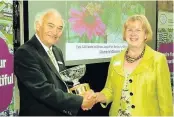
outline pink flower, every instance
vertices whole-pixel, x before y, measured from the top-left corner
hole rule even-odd
[[[69,19],[69,23],[70,22],[72,26],[72,30],[81,36],[84,34],[86,34],[88,38],[88,39],[92,39],[93,36],[104,36],[105,32],[106,25],[105,27],[105,25],[100,18],[97,13],[95,13],[92,15],[86,10],[88,9],[82,8],[82,11],[80,11],[73,9],[70,10],[70,14],[71,18]]]

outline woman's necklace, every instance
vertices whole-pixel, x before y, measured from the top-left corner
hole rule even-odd
[[[127,62],[130,63],[132,63],[138,60],[143,57],[145,50],[145,46],[143,50],[141,53],[138,57],[135,57],[135,58],[128,55],[128,48],[126,51],[125,57]]]

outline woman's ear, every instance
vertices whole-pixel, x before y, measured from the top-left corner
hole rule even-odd
[[[147,35],[146,33],[144,39],[146,43],[147,40]]]

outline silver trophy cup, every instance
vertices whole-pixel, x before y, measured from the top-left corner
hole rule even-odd
[[[83,95],[86,91],[90,90],[90,87],[88,83],[86,83],[80,84],[79,79],[81,79],[84,75],[86,71],[86,65],[78,65],[80,66],[76,66],[65,70],[60,72],[61,73],[59,73],[63,81],[68,82],[73,82],[73,87],[69,89],[70,92],[74,94],[78,94]]]

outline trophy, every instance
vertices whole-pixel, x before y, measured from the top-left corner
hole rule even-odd
[[[90,87],[88,83],[86,83],[80,84],[79,79],[80,79],[84,76],[86,69],[86,65],[78,65],[80,66],[76,66],[65,70],[60,72],[61,73],[59,73],[63,81],[67,82],[71,82],[73,83],[73,87],[69,89],[70,93],[82,95],[87,91],[90,90]]]

